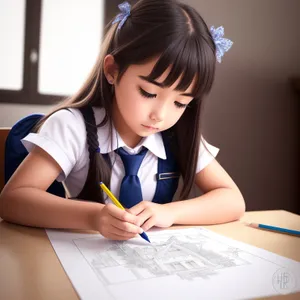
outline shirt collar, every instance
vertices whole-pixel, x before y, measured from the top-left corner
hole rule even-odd
[[[141,141],[136,147],[132,148],[128,147],[118,133],[112,125],[112,141],[110,135],[110,125],[108,121],[104,126],[98,128],[98,137],[100,152],[102,154],[106,154],[112,152],[121,147],[123,147],[128,153],[133,154],[139,153],[143,146],[149,150],[156,156],[162,159],[166,159],[166,154],[164,145],[161,133],[155,133],[144,138]],[[105,113],[103,108],[94,108],[96,124],[100,124],[104,117]]]

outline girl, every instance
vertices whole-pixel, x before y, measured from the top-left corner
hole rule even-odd
[[[210,90],[214,79],[216,56],[218,60],[231,45],[230,41],[222,38],[222,28],[210,32],[200,15],[190,6],[170,0],[141,0],[131,8],[126,2],[119,6],[121,13],[109,23],[98,59],[86,82],[76,94],[65,100],[39,123],[34,134],[30,133],[22,142],[30,153],[19,167],[3,190],[0,197],[0,214],[3,219],[25,225],[52,228],[90,229],[99,231],[105,237],[117,240],[126,240],[153,227],[168,227],[174,224],[191,224],[198,225],[222,223],[239,219],[245,211],[244,200],[237,186],[215,159],[218,149],[205,142],[200,133],[200,119],[203,100]],[[124,211],[109,202],[99,187],[100,180],[105,183],[128,209]],[[68,200],[45,191],[56,180],[63,182],[69,194]],[[194,183],[203,191],[204,195],[191,199],[186,199]],[[180,201],[171,202],[177,187],[179,174],[183,180],[183,187],[180,192]]]

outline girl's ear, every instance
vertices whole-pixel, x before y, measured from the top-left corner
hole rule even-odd
[[[118,76],[118,67],[112,55],[107,55],[104,59],[104,65],[103,63],[104,73],[106,78],[109,84],[113,84],[115,83]]]

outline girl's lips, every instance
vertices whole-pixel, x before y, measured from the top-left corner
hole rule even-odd
[[[142,126],[150,130],[158,130],[158,128],[150,126],[147,126],[142,124]]]

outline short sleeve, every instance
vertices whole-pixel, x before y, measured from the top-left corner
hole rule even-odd
[[[62,109],[51,115],[44,123],[38,133],[31,133],[21,140],[28,152],[32,150],[34,146],[38,146],[50,155],[59,165],[62,168],[63,174],[60,174],[57,180],[62,182],[67,177],[78,161],[84,149],[86,142],[86,134],[84,121],[80,112],[73,109],[70,110]]]
[[[219,151],[220,150],[216,147],[210,144],[202,137],[201,136],[201,140],[199,150],[198,159],[196,169],[196,174],[200,172],[202,170],[214,160],[217,155]]]

